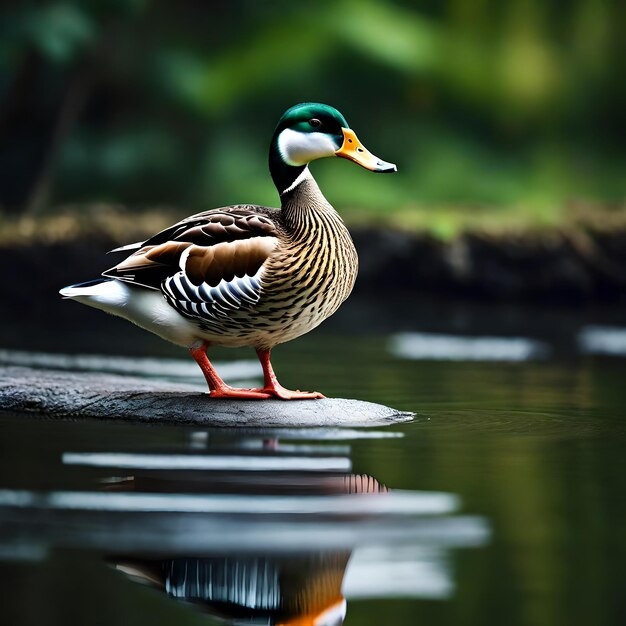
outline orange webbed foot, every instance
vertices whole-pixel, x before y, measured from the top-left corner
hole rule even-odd
[[[300,400],[319,399],[323,399],[326,397],[319,392],[312,392],[296,390],[289,390],[279,384],[278,385],[268,386],[261,389],[255,390],[256,391],[262,392],[283,400]]]
[[[237,399],[267,399],[272,397],[272,395],[260,389],[241,389],[224,386],[211,390],[209,396],[214,399],[222,398]]]

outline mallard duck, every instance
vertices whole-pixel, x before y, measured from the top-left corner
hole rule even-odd
[[[339,155],[375,172],[394,172],[397,167],[374,156],[362,145],[340,111],[321,103],[302,103],[288,109],[280,119],[270,143],[269,169],[281,200],[281,209],[243,204],[214,209],[188,217],[148,239],[112,251],[131,254],[94,281],[68,286],[60,291],[61,295],[126,319],[171,342],[188,348],[203,372],[212,397],[304,399],[323,398],[321,393],[286,390],[278,381],[269,359],[273,347],[307,333],[335,312],[353,289],[359,263],[351,237],[338,213],[325,198],[308,169],[310,161]],[[260,389],[236,389],[225,384],[207,358],[208,346],[254,347],[263,368],[264,386]]]

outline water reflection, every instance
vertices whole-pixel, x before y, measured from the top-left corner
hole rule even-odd
[[[425,360],[472,361],[521,362],[546,358],[550,353],[550,347],[544,342],[524,337],[501,337],[487,336],[473,337],[443,334],[410,332],[393,334],[389,341],[389,351],[395,356],[402,359]]]
[[[24,547],[30,545],[88,549],[104,555],[107,562],[133,580],[147,584],[175,599],[232,623],[341,625],[346,611],[346,601],[386,597],[446,598],[455,592],[449,549],[485,544],[490,531],[482,518],[457,514],[459,499],[452,493],[389,490],[374,477],[352,472],[350,433],[375,437],[377,431],[334,430],[192,433],[185,447],[153,450],[66,451],[61,460],[71,473],[84,468],[100,472],[100,487],[91,491],[0,491],[0,520],[6,535]]]
[[[109,561],[133,580],[149,584],[177,600],[191,603],[204,611],[233,623],[288,624],[329,626],[343,623],[346,610],[346,601],[342,593],[342,585],[351,550],[308,549],[283,544],[264,554],[248,549],[231,553],[199,556],[160,556],[156,558],[141,558],[131,555],[109,556]],[[269,474],[252,469],[258,466],[256,461],[252,464],[241,464],[249,473],[204,476],[192,482],[184,478],[138,475],[111,485],[110,489],[160,493],[191,489],[195,492],[245,494],[252,496],[266,495],[265,512],[269,510],[269,498],[278,493],[319,503],[318,494],[385,494],[389,490],[371,477],[347,474],[324,474],[327,463],[319,465],[312,475],[297,474],[288,468]],[[265,441],[266,450],[274,452],[279,448],[277,440]],[[289,453],[296,453],[298,446],[288,446]],[[310,470],[316,463],[301,463]],[[308,446],[302,446],[308,452],[317,450]],[[258,550],[263,551],[263,543],[259,542]],[[313,506],[317,513],[323,507]],[[311,506],[303,506],[305,510],[311,511]],[[247,531],[254,533],[253,526]]]
[[[198,366],[189,359],[153,357],[139,357],[85,354],[50,353],[34,351],[0,349],[0,365],[13,365],[58,370],[119,374],[189,384],[205,391],[206,387],[203,381],[198,381]],[[255,383],[262,382],[262,373],[257,359],[241,359],[240,360],[220,362],[217,366],[224,372],[223,376],[226,381],[251,381]]]
[[[598,355],[604,355],[620,357],[626,356],[626,328],[622,327],[610,327],[595,325],[590,325],[582,328],[579,333],[577,339],[579,349],[583,354]]]
[[[150,584],[175,599],[190,603],[213,615],[235,624],[243,622],[247,624],[282,624],[328,626],[341,624],[346,613],[346,602],[341,590],[345,570],[350,556],[350,552],[312,552],[307,554],[284,556],[255,556],[158,559],[154,560],[118,559],[114,566],[134,580]]]

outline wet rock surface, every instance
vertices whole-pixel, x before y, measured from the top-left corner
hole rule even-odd
[[[209,427],[265,427],[378,426],[412,420],[413,414],[381,405],[357,400],[332,398],[301,401],[212,399],[194,386],[150,381],[135,377],[54,371],[23,367],[7,367],[0,369],[0,412],[51,419],[88,420],[101,420],[174,424],[194,424]]]

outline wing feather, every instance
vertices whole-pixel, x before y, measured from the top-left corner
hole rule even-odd
[[[265,264],[279,243],[282,232],[277,219],[278,210],[261,207],[240,206],[206,212],[186,219],[145,241],[137,250],[103,275],[148,288],[161,290],[169,303],[185,316],[208,320],[228,316],[231,311],[256,304],[261,296],[261,279]]]

